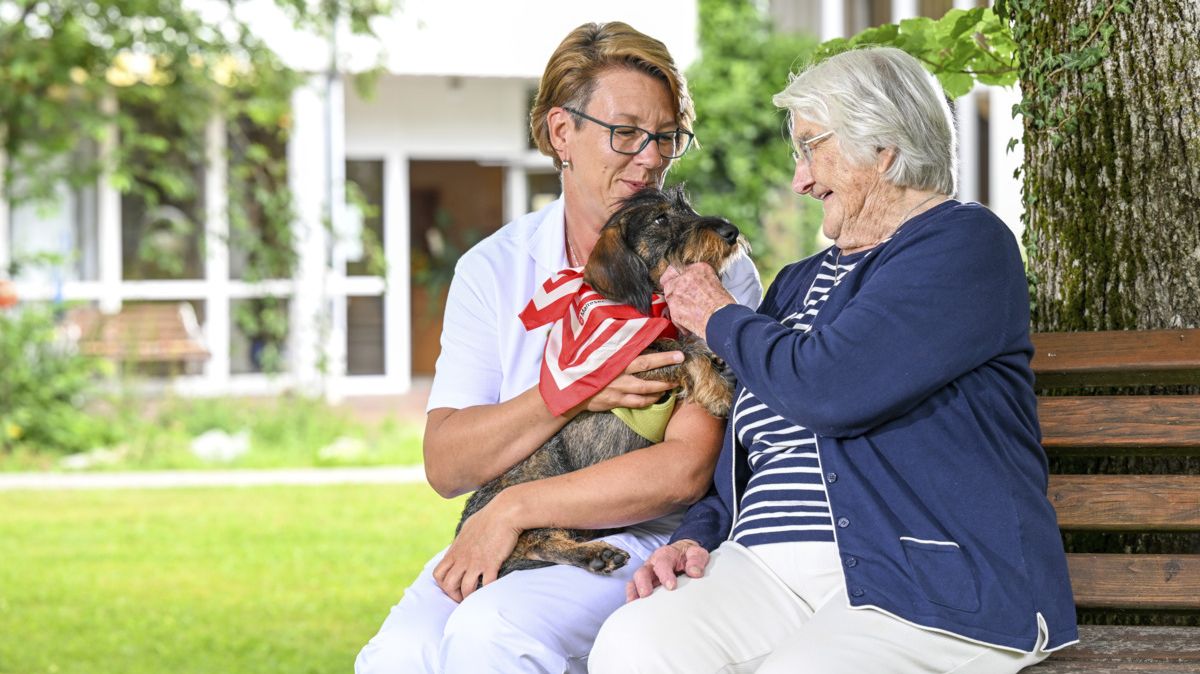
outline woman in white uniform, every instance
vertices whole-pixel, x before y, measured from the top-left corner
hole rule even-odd
[[[683,359],[678,352],[640,356],[610,385],[561,417],[550,414],[537,389],[546,331],[527,332],[517,316],[542,282],[563,268],[583,266],[618,201],[646,186],[661,187],[670,164],[691,146],[693,110],[685,82],[663,44],[622,23],[584,24],[567,36],[548,62],[531,115],[532,138],[561,171],[564,196],[541,210],[516,219],[466,253],[458,263],[448,297],[439,359],[429,402],[424,449],[427,478],[435,490],[448,499],[472,491],[531,454],[580,411],[649,406],[667,386],[630,375]],[[666,542],[683,508],[706,494],[723,434],[723,421],[686,402],[677,407],[659,444],[569,474],[511,487],[469,519],[452,545],[429,562],[358,657],[357,673],[584,672],[593,640],[605,618],[625,601],[625,584],[652,551]],[[547,526],[587,529],[628,528],[606,539],[632,554],[627,566],[608,577],[561,565],[516,572],[494,580],[522,530]],[[722,279],[731,294],[753,309],[763,289],[752,263],[744,257]]]

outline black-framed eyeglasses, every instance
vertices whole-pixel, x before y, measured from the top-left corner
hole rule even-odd
[[[806,164],[811,165],[812,159],[812,148],[822,141],[833,135],[834,131],[829,130],[806,140],[794,139],[795,148],[792,153],[793,159],[798,165],[802,159]]]
[[[694,137],[694,133],[681,128],[671,131],[656,133],[631,125],[617,125],[609,124],[570,107],[563,106],[564,110],[606,128],[610,131],[610,146],[616,152],[627,155],[638,155],[652,141],[656,142],[660,156],[671,159],[679,158],[687,151]]]

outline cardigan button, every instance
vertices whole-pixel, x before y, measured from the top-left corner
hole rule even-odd
[[[857,566],[858,562],[857,558],[853,557],[848,557],[845,561],[845,567],[852,568]]]
[[[865,590],[860,587],[856,587],[851,590],[851,595],[855,597],[861,597],[865,595]]]
[[[847,517],[842,517],[837,520],[837,526],[840,528],[845,528],[850,525],[850,521]]]
[[[834,472],[829,472],[826,477],[828,483],[835,483],[838,479],[838,475]]]

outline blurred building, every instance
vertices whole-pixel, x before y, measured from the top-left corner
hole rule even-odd
[[[213,119],[207,132],[208,165],[195,168],[204,189],[194,203],[147,209],[123,196],[103,178],[91,189],[62,189],[59,209],[0,207],[0,269],[11,259],[47,251],[64,256],[65,263],[52,269],[31,268],[15,280],[22,300],[78,300],[112,314],[131,304],[181,305],[208,354],[200,368],[171,378],[170,386],[187,394],[265,394],[299,387],[336,396],[404,393],[415,377],[430,376],[437,353],[442,297],[458,253],[505,222],[558,196],[559,184],[550,161],[535,151],[528,136],[528,108],[546,59],[569,30],[586,21],[623,20],[666,43],[683,68],[697,57],[697,12],[695,0],[611,0],[601,4],[529,0],[506,2],[405,0],[401,14],[378,26],[383,53],[363,41],[330,42],[279,28],[288,25],[269,0],[254,2],[247,17],[290,65],[313,75],[293,96],[294,130],[287,152],[290,183],[296,199],[299,264],[295,278],[245,281],[244,260],[228,242],[225,120]],[[957,103],[963,143],[961,198],[989,203],[1013,227],[1019,219],[1019,200],[1011,169],[1020,152],[1005,154],[1004,144],[1021,133],[1008,116],[1015,93],[983,90]],[[832,37],[920,14],[939,16],[951,6],[974,6],[974,1],[774,0],[763,5],[781,28]],[[269,295],[286,298],[290,320],[282,374],[263,375],[257,338],[241,330],[233,317],[241,304],[259,302]],[[381,61],[385,67],[371,98],[361,98],[347,78]],[[349,183],[374,208],[365,217],[356,207],[343,207]],[[383,276],[367,265],[367,248],[380,245],[389,265]],[[147,260],[140,242],[158,236],[167,257]]]

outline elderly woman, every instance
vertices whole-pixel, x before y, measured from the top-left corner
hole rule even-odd
[[[565,38],[548,62],[530,115],[532,138],[561,171],[563,197],[539,211],[517,218],[467,252],[458,263],[448,296],[439,357],[429,401],[424,447],[426,476],[435,490],[449,498],[475,489],[530,455],[581,410],[603,411],[618,407],[647,407],[670,385],[642,380],[629,374],[683,360],[680,352],[641,355],[611,384],[562,416],[552,415],[536,389],[547,331],[527,331],[517,316],[544,280],[564,268],[584,266],[607,219],[622,199],[647,186],[661,187],[670,164],[690,147],[693,110],[686,83],[663,44],[621,22],[581,25]],[[604,619],[624,602],[626,583],[650,553],[668,541],[685,507],[705,494],[721,443],[721,423],[695,404],[677,405],[659,444],[562,476],[512,486],[468,519],[452,545],[429,562],[355,661],[358,674],[584,672],[591,644]],[[627,566],[610,577],[560,565],[496,576],[522,530],[546,526],[585,529],[629,528],[605,539],[632,554]],[[762,288],[752,262],[742,257],[723,280],[739,300],[756,307]]]
[[[788,112],[797,157],[793,189],[823,202],[823,231],[835,244],[824,252],[783,269],[757,312],[736,305],[708,271],[696,265],[663,277],[672,319],[701,336],[732,368],[740,380],[711,494],[690,509],[669,544],[654,553],[627,589],[630,601],[603,626],[589,664],[592,672],[823,672],[1016,672],[1077,639],[1073,601],[1054,512],[1046,497],[1047,467],[1039,436],[1032,382],[1027,288],[1018,246],[1002,222],[979,204],[955,202],[955,140],[950,114],[941,89],[914,59],[895,49],[875,47],[834,56],[800,74],[773,101]]]

